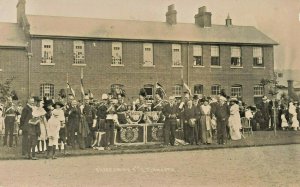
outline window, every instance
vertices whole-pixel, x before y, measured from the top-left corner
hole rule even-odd
[[[219,51],[219,46],[211,46],[211,66],[220,66]]]
[[[202,46],[200,45],[194,45],[193,48],[193,54],[194,62],[194,66],[203,66],[202,53]]]
[[[74,56],[74,64],[84,64],[85,62],[84,44],[84,42],[82,41],[74,41],[73,44],[74,50],[73,48]]]
[[[152,66],[154,65],[153,60],[153,44],[151,43],[144,43],[143,46],[144,62],[144,66]]]
[[[259,97],[260,97],[264,95],[264,89],[262,85],[255,85],[254,88],[254,96]]]
[[[144,85],[144,89],[145,89],[147,95],[146,98],[148,99],[152,99],[153,98],[154,90],[154,86],[151,84],[146,84],[148,85]]]
[[[253,47],[253,66],[258,67],[263,67],[264,65],[263,61],[263,57],[262,48],[260,47]]]
[[[183,65],[181,63],[181,45],[179,44],[172,44],[172,60],[173,66],[179,66]]]
[[[234,67],[242,67],[241,58],[241,48],[239,47],[231,47],[231,66]]]
[[[219,85],[212,85],[211,88],[211,95],[219,95],[221,90],[221,86]]]
[[[53,40],[44,39],[43,41],[42,39],[42,63],[49,63],[47,64],[53,63]]]
[[[234,97],[241,98],[242,96],[242,86],[240,85],[233,85],[231,88],[231,96]]]
[[[183,90],[182,85],[175,85],[174,87],[173,85],[172,92],[175,97],[181,97],[182,93],[182,88]]]
[[[123,89],[124,87],[124,85],[120,84],[112,84],[111,87],[111,89],[121,89],[119,88]]]
[[[112,65],[122,65],[122,43],[120,42],[113,42],[112,45]]]
[[[40,96],[43,97],[53,98],[54,96],[54,86],[55,85],[51,84],[45,83],[47,84],[41,84],[40,87]]]
[[[194,94],[203,94],[203,85],[199,84],[198,84],[194,86]]]

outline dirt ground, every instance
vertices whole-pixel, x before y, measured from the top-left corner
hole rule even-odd
[[[60,158],[56,160],[16,160],[0,161],[0,186],[300,186],[300,162],[300,145],[285,145],[283,146],[274,146],[222,149],[156,153],[112,155],[103,155],[76,157]]]

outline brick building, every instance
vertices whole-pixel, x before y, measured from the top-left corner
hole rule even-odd
[[[262,78],[270,78],[274,71],[273,46],[278,44],[255,28],[250,26],[235,26],[228,15],[224,25],[215,25],[211,23],[211,13],[206,11],[206,7],[201,7],[195,17],[195,23],[177,23],[175,5],[170,5],[166,14],[166,22],[100,19],[31,15],[25,15],[25,0],[19,0],[17,7],[17,24],[12,24],[19,32],[14,34],[22,39],[6,58],[11,58],[12,68],[8,68],[10,72],[16,73],[19,78],[17,86],[24,85],[17,89],[23,96],[27,94],[56,97],[59,90],[66,87],[67,80],[78,95],[80,95],[80,72],[83,71],[85,89],[91,90],[95,97],[99,98],[103,92],[108,92],[112,86],[122,86],[126,91],[128,98],[137,97],[140,88],[145,87],[149,95],[153,94],[155,82],[158,82],[164,86],[168,95],[181,96],[183,91],[182,80],[189,85],[193,93],[207,95],[217,95],[223,87],[229,95],[237,95],[248,103],[253,103],[255,99],[261,97],[263,92],[259,83]],[[8,61],[1,56],[2,67]]]

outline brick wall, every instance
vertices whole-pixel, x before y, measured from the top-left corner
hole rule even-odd
[[[230,66],[230,45],[220,45],[220,58],[221,68],[214,68],[210,67],[211,60],[210,55],[210,45],[202,45],[203,55],[204,67],[193,67],[193,49],[192,44],[181,44],[183,68],[172,67],[171,43],[153,43],[154,59],[155,67],[143,67],[143,42],[122,42],[123,56],[123,67],[115,67],[111,66],[111,50],[112,46],[111,41],[97,41],[87,40],[85,43],[85,53],[86,67],[83,67],[84,75],[84,85],[86,90],[90,89],[96,98],[100,97],[102,93],[110,91],[110,84],[124,84],[129,99],[133,97],[137,98],[139,90],[144,84],[154,84],[157,80],[165,87],[168,95],[172,95],[172,86],[175,84],[181,84],[181,69],[183,69],[185,83],[189,79],[188,83],[192,89],[195,84],[202,84],[204,87],[204,95],[211,95],[211,84],[220,84],[230,95],[230,87],[235,84],[240,84],[243,88],[243,98],[248,103],[253,103],[253,86],[259,83],[262,78],[269,78],[273,70],[274,65],[273,58],[273,47],[263,47],[263,51],[265,66],[264,68],[253,68],[252,46],[242,46],[242,56],[243,68],[233,69]],[[55,66],[46,66],[40,65],[41,61],[41,39],[36,38],[32,40],[32,48],[33,56],[31,66],[32,71],[31,84],[33,94],[38,95],[40,84],[45,83],[50,83],[55,85],[55,89],[56,95],[61,88],[66,88],[67,76],[70,84],[75,90],[78,96],[80,93],[80,67],[73,66],[73,40],[61,39],[54,39],[54,55],[53,59]]]
[[[14,76],[15,78],[12,83],[12,87],[11,90],[15,90],[20,100],[21,99],[25,100],[28,96],[28,62],[27,53],[24,49],[12,48],[0,48],[0,68],[2,71],[0,72],[1,82],[2,83],[4,83],[6,79],[10,78],[10,77]]]

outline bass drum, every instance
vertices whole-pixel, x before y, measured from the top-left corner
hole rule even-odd
[[[136,124],[140,122],[142,120],[143,116],[143,112],[141,111],[129,111],[125,113],[126,115],[126,120],[128,124]]]

